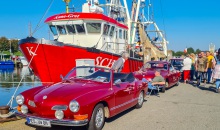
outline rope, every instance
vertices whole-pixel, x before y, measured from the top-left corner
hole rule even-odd
[[[52,5],[52,4],[54,1],[55,0],[51,0],[51,1],[46,11],[39,22],[38,23],[36,27],[32,33],[31,36],[38,30],[39,26],[41,23],[43,19],[49,10]]]
[[[22,77],[20,81],[17,86],[15,91],[8,103],[7,106],[10,104],[10,107],[12,107],[12,102],[13,104],[14,97],[17,91],[20,86],[20,83],[21,85],[23,78],[24,80],[24,76],[25,76],[27,72],[25,72],[25,73]],[[35,55],[33,55],[31,58],[30,63],[29,61],[28,66],[29,68],[30,64],[32,61]],[[40,44],[38,42],[35,52],[34,50],[34,54],[37,54],[36,53],[36,52]]]
[[[164,17],[163,10],[162,1],[160,0],[160,4],[162,16],[163,20],[164,32],[166,32],[165,22]],[[165,37],[165,39],[167,39],[166,34],[167,33],[164,33]]]

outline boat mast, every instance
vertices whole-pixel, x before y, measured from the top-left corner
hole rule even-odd
[[[69,13],[69,2],[72,0],[63,0],[66,4],[66,13]]]
[[[144,13],[142,17],[143,17],[144,21],[142,21],[142,25],[143,23],[144,27],[147,27],[147,31],[145,32],[149,35],[147,36],[150,36],[150,33],[154,32],[156,36],[155,35],[154,39],[151,39],[151,43],[155,45],[157,44],[161,46],[162,48],[162,50],[165,56],[167,56],[167,47],[168,41],[166,40],[164,35],[157,25],[154,21],[152,17],[149,16],[153,13],[151,9],[152,7],[151,1],[149,0],[148,1],[148,15],[146,20],[146,17],[144,15]],[[153,25],[153,28],[156,30],[151,30],[151,26],[149,25]],[[144,10],[144,8],[141,9]],[[141,1],[144,2],[143,0]],[[144,12],[143,10],[142,12]],[[156,40],[157,39],[159,40]]]

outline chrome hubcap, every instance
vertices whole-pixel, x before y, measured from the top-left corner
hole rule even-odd
[[[143,101],[143,93],[142,91],[139,95],[138,100],[138,104],[141,105]]]
[[[99,108],[97,111],[97,112],[95,120],[96,127],[101,127],[101,126],[103,123],[104,117],[104,113],[102,108]]]

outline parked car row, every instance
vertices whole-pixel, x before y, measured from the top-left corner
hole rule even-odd
[[[181,72],[180,71],[175,69],[171,63],[172,62],[160,61],[150,61],[146,63],[145,63],[143,67],[141,69],[141,73],[136,73],[135,76],[136,77],[140,80],[144,78],[150,81],[155,77],[154,72],[155,74],[155,70],[160,70],[161,76],[164,77],[165,81],[165,85],[162,88],[162,92],[165,92],[166,89],[171,87],[175,85],[179,85],[179,81],[181,76]]]
[[[87,126],[89,130],[101,130],[105,123],[105,118],[110,118],[132,107],[141,108],[148,90],[148,86],[146,82],[142,82],[143,77],[149,80],[153,78],[155,69],[159,69],[166,82],[165,89],[179,83],[180,72],[173,67],[170,62],[152,61],[147,63],[140,69],[144,72],[141,74],[136,72],[130,73],[116,73],[112,70],[107,68],[94,66],[84,66],[76,67],[69,72],[65,77],[61,76],[62,80],[61,82],[46,86],[40,86],[25,91],[19,94],[16,99],[18,106],[17,116],[24,117],[26,118],[28,124],[46,127],[51,127],[51,125],[78,126],[88,125]]]

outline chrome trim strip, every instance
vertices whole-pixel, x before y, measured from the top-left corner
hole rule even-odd
[[[134,98],[134,99],[128,101],[124,103],[114,107],[110,108],[110,111],[112,111],[119,108],[131,103],[137,100],[138,100],[138,98]]]
[[[68,106],[66,105],[56,105],[52,107],[52,110],[67,110]]]
[[[51,125],[55,125],[68,126],[82,126],[87,125],[89,121],[88,120],[88,119],[83,120],[79,121],[67,119],[60,120],[56,119],[43,118],[30,115],[26,115],[18,112],[15,112],[15,115],[18,116],[22,118],[26,118],[28,117],[36,119],[45,120],[50,121]]]

